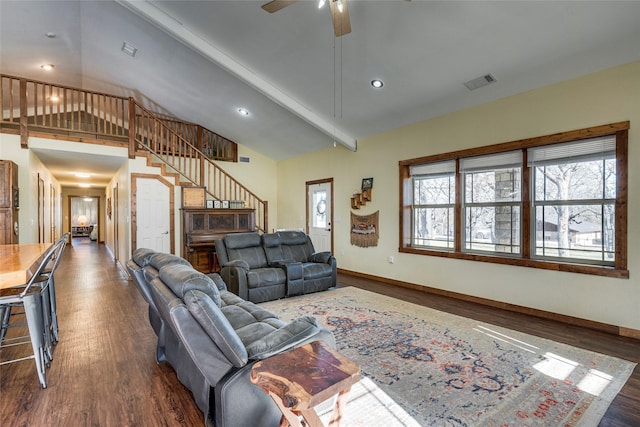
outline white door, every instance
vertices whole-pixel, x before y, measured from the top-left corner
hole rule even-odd
[[[331,182],[323,182],[321,183],[308,184],[307,188],[308,206],[308,216],[307,221],[308,229],[308,233],[317,252],[324,251],[332,251],[332,209]]]
[[[136,244],[137,248],[149,248],[161,252],[170,253],[170,220],[169,187],[165,185],[157,179],[137,178],[136,201],[136,219],[137,237]]]

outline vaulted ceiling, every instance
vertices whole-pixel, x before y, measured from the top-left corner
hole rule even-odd
[[[272,159],[281,160],[338,144],[353,149],[363,137],[521,92],[640,59],[640,2],[590,1],[376,1],[348,0],[352,33],[335,39],[328,9],[318,9],[316,1],[299,1],[271,15],[259,7],[267,1],[4,1],[0,1],[0,72],[135,98],[157,112],[198,123]],[[490,73],[497,82],[470,92],[463,83]],[[124,53],[121,48],[125,42],[137,49],[134,58]],[[381,79],[385,86],[375,90],[371,85],[372,79]],[[44,63],[56,64],[49,74],[39,67]],[[247,108],[249,116],[238,115],[237,108]]]

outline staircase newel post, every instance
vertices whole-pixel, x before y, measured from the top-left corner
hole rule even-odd
[[[22,148],[28,148],[28,123],[27,100],[27,82],[25,78],[21,78],[19,82],[20,98],[20,140]],[[35,112],[34,115],[35,118]]]
[[[128,117],[129,139],[129,158],[134,160],[136,151],[135,146],[136,125],[135,120],[135,102],[133,98],[129,96],[129,112]]]

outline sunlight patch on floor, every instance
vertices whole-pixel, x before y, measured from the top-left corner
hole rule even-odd
[[[595,396],[599,396],[606,388],[610,384],[614,378],[610,375],[594,369],[590,369],[589,372],[577,385],[578,388],[587,393],[591,394]]]
[[[416,421],[388,395],[382,390],[370,379],[364,376],[361,380],[353,386],[349,394],[348,402],[345,408],[341,425],[353,427],[379,425],[387,427],[420,427],[420,424]],[[317,407],[315,407],[324,425],[328,425],[332,412],[334,399],[330,399]]]

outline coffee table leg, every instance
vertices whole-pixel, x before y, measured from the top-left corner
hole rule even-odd
[[[350,387],[343,390],[338,394],[333,413],[328,426],[331,427],[338,427],[341,421],[343,414],[343,409],[346,405],[351,387]]]

